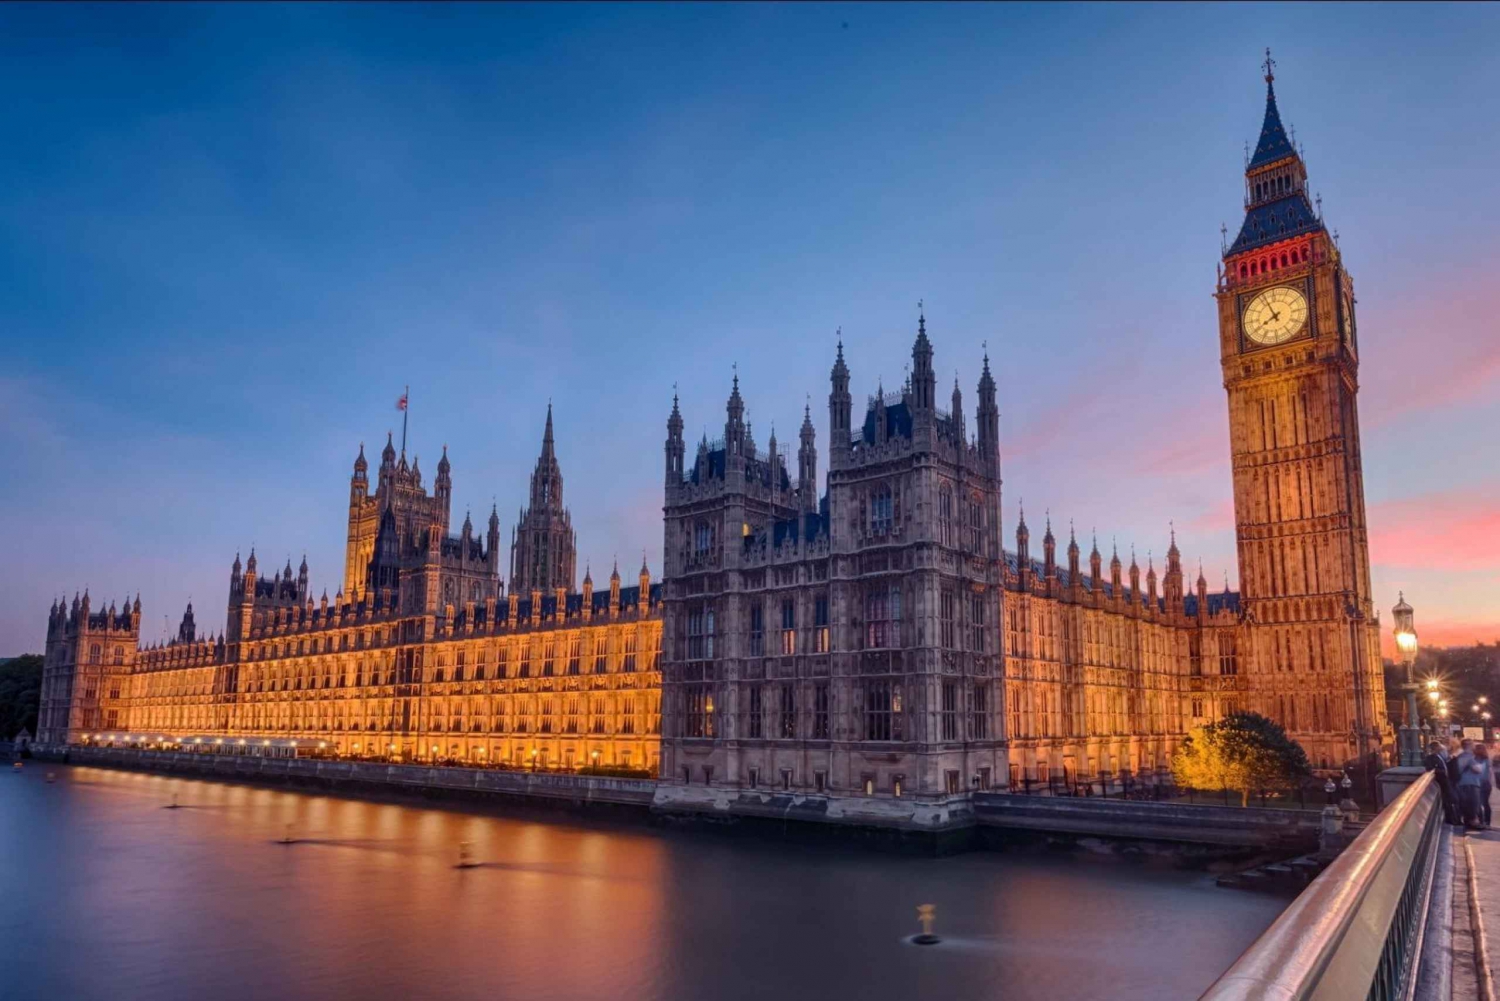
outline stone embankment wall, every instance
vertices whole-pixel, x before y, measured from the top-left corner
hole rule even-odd
[[[817,829],[840,829],[851,836],[870,831],[929,838],[936,850],[959,850],[991,841],[982,835],[1015,833],[1126,841],[1144,841],[1295,853],[1317,845],[1319,814],[1312,811],[1138,802],[1118,800],[983,793],[940,804],[769,793],[756,796],[735,791],[717,799],[673,797],[674,786],[660,786],[653,780],[336,760],[260,758],[73,746],[65,754],[70,763],[177,774],[364,796],[395,796],[621,813],[637,817],[731,826]],[[62,751],[37,749],[38,757],[63,761]]]
[[[536,804],[591,805],[649,809],[657,783],[650,780],[549,773],[389,764],[357,761],[270,758],[147,751],[118,748],[73,748],[68,749],[66,760],[72,763],[190,775],[208,778],[308,788],[359,795],[393,793],[417,797],[507,801]],[[62,760],[61,753],[48,752],[47,759]]]
[[[979,826],[1051,834],[1067,834],[1091,837],[1174,842],[1231,847],[1297,851],[1317,846],[1321,816],[1317,811],[1250,807],[1233,807],[1086,798],[1014,795],[1002,793],[975,793],[972,809]]]

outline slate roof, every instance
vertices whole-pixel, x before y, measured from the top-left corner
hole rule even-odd
[[[1263,125],[1258,142],[1249,164],[1249,168],[1253,169],[1294,154],[1294,150],[1283,127],[1276,102],[1273,85],[1268,81],[1267,103]]]
[[[910,438],[912,434],[912,415],[906,402],[893,403],[885,407],[886,431],[886,438],[899,436]],[[872,405],[867,411],[863,429],[863,442],[874,442],[876,438],[876,408]]]
[[[1305,233],[1321,230],[1324,226],[1318,219],[1303,193],[1295,192],[1280,199],[1253,207],[1247,212],[1241,230],[1225,256],[1231,256],[1237,253]]]

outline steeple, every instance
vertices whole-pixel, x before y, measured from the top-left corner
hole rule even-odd
[[[1275,63],[1268,48],[1264,64],[1264,78],[1267,85],[1266,109],[1259,139],[1248,165],[1252,169],[1295,154],[1294,150],[1281,121],[1274,91],[1274,71]]]
[[[1024,515],[1024,502],[1019,506],[1019,518],[1016,533],[1016,540],[1018,563],[1019,570],[1024,574],[1030,572],[1029,543],[1029,532]]]
[[[840,332],[835,362],[830,373],[831,390],[829,397],[830,439],[830,464],[832,468],[839,468],[849,451],[851,435],[851,421],[852,399],[849,391],[850,374],[844,358],[842,340]]]
[[[1306,170],[1299,152],[1292,144],[1282,123],[1273,86],[1275,64],[1268,51],[1264,66],[1267,89],[1265,116],[1259,140],[1246,166],[1246,215],[1239,234],[1225,253],[1226,259],[1246,251],[1322,229],[1322,222],[1307,197]]]
[[[665,482],[668,489],[680,484],[684,477],[684,464],[685,448],[683,436],[684,421],[680,412],[678,394],[674,391],[672,409],[667,422],[667,438],[665,444]]]
[[[1043,539],[1044,553],[1044,576],[1050,579],[1055,576],[1056,571],[1055,550],[1055,540],[1050,523],[1050,510],[1046,517],[1046,526]]]
[[[932,366],[933,350],[925,330],[925,313],[923,304],[919,301],[919,327],[912,351],[912,367],[911,380],[914,409],[919,412],[928,412],[935,408],[935,373]]]
[[[799,433],[798,466],[798,482],[797,486],[800,510],[807,513],[817,509],[817,466],[816,433],[810,415],[810,402],[805,405],[804,418]]]
[[[1076,535],[1070,519],[1070,542],[1067,550],[1069,565],[1069,584],[1075,586],[1080,585],[1080,549],[1076,540]]]
[[[366,476],[368,465],[364,452],[362,441],[359,446],[358,454],[354,464],[354,473],[356,477],[362,479]]]
[[[576,543],[570,514],[563,504],[563,479],[555,449],[553,409],[549,400],[541,449],[531,477],[529,504],[521,513],[513,533],[510,587],[512,595],[536,591],[550,594],[560,587],[572,592],[576,565]]]
[[[986,346],[981,377],[978,384],[977,437],[978,449],[983,461],[994,476],[999,477],[998,421],[999,416],[996,398],[996,386],[990,370],[988,354]]]
[[[738,456],[743,454],[746,435],[744,420],[744,403],[740,393],[736,368],[732,381],[732,390],[726,404],[726,420],[724,436],[727,462],[729,456]]]

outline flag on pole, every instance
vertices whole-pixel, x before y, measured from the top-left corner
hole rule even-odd
[[[396,409],[399,411],[406,411],[408,407],[408,393],[403,393],[396,403]]]

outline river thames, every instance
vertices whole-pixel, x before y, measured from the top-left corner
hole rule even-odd
[[[1217,888],[1208,876],[1109,858],[1029,853],[973,853],[938,859],[784,845],[739,837],[536,821],[33,762],[0,780],[0,997],[153,1001],[323,998],[714,999],[858,997],[864,999],[1193,999],[1276,917],[1282,900]],[[921,903],[935,903],[941,946],[908,945]],[[475,868],[456,868],[461,842],[468,842]]]

